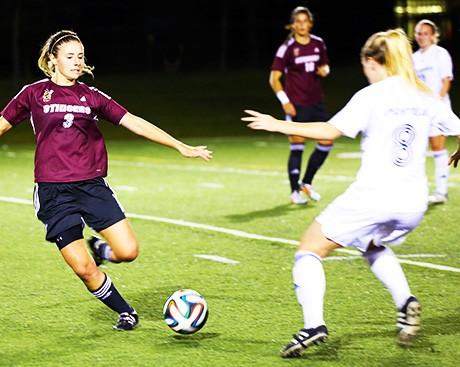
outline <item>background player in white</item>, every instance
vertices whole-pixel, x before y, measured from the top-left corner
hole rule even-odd
[[[447,105],[451,106],[449,94],[453,77],[453,66],[452,59],[448,51],[438,45],[439,35],[438,29],[434,22],[424,19],[417,23],[415,30],[415,39],[418,45],[418,50],[413,53],[413,61],[415,70],[417,75],[432,91],[441,96]],[[434,158],[435,168],[435,178],[436,188],[429,198],[429,203],[443,203],[447,201],[448,197],[448,178],[449,172],[448,157],[448,153],[446,149],[446,137],[442,135],[430,137],[430,143]]]
[[[313,23],[313,16],[308,8],[299,6],[291,12],[291,18],[289,27],[291,31],[285,42],[279,47],[272,63],[269,84],[281,103],[287,119],[299,122],[324,121],[328,119],[321,84],[321,79],[329,74],[329,61],[325,43],[322,39],[310,33]],[[300,180],[302,158],[306,138],[302,136],[293,136],[289,135],[290,153],[288,161],[288,174],[291,191],[291,202],[295,204],[305,204],[308,200],[301,194],[301,190],[312,199],[318,201],[321,196],[315,190],[312,184],[313,178],[326,159],[332,147],[332,141],[323,139],[318,140],[317,146],[310,156],[304,177]],[[284,87],[282,82],[284,77]]]
[[[435,129],[447,135],[457,135],[460,131],[460,120],[415,74],[411,58],[412,51],[410,43],[403,30],[397,29],[374,34],[366,42],[361,51],[361,59],[364,73],[370,85],[357,92],[341,111],[326,123],[299,124],[277,120],[270,116],[249,110],[245,111],[252,116],[242,118],[251,128],[303,136],[318,139],[336,139],[343,135],[354,138],[361,132],[362,162],[356,180],[319,215],[306,231],[296,251],[293,274],[297,298],[302,308],[305,325],[281,351],[282,357],[299,357],[310,344],[322,342],[329,336],[323,316],[323,306],[326,283],[322,259],[335,249],[348,246],[359,249],[370,266],[371,270],[388,289],[398,310],[397,323],[400,345],[408,346],[419,329],[420,303],[412,294],[404,273],[394,253],[387,245],[395,245],[403,242],[407,234],[417,227],[427,209],[428,185],[425,168],[429,132]],[[456,164],[460,158],[460,145],[449,161]]]
[[[132,330],[138,323],[138,315],[119,293],[109,277],[99,269],[87,248],[83,236],[85,223],[101,234],[107,241],[92,241],[93,250],[97,252],[97,256],[117,263],[134,261],[138,254],[138,241],[114,193],[104,178],[107,174],[107,153],[103,137],[98,127],[99,118],[124,127],[138,135],[177,150],[185,157],[199,157],[205,160],[212,159],[212,153],[204,146],[193,147],[182,143],[143,119],[131,114],[107,95],[78,81],[79,76],[92,73],[92,68],[86,65],[83,45],[75,32],[62,30],[49,37],[42,49],[38,64],[48,78],[26,86],[11,100],[1,113],[0,122],[0,136],[29,117],[36,137],[34,202],[37,216],[45,225],[47,241],[56,243],[64,259],[93,295],[119,314],[115,330]]]

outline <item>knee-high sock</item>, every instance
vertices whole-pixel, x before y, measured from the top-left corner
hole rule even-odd
[[[298,301],[302,308],[304,320],[304,328],[314,328],[325,324],[323,313],[324,298],[326,286],[326,280],[321,258],[317,254],[307,251],[298,251],[295,256],[293,271],[293,276],[295,289]]]
[[[288,174],[291,188],[291,192],[294,191],[299,190],[299,186],[298,182],[299,182],[302,157],[304,146],[302,143],[295,143],[290,145],[290,154],[288,160]]]
[[[309,159],[305,174],[302,181],[307,184],[311,184],[314,177],[317,172],[321,167],[325,161],[329,153],[332,148],[332,145],[324,145],[318,144],[316,148],[312,153]]]
[[[436,191],[441,194],[447,194],[448,188],[447,188],[449,172],[450,167],[448,164],[448,160],[449,158],[447,150],[442,150],[440,151],[433,152],[435,167],[436,187]]]
[[[105,274],[105,279],[103,283],[99,289],[95,291],[90,291],[94,296],[100,300],[107,306],[118,313],[127,312],[132,313],[134,310],[119,293],[108,275]]]
[[[401,266],[393,251],[389,248],[385,246],[381,246],[374,249],[366,251],[363,255],[366,260],[369,264],[371,270],[389,291],[397,308],[401,309],[412,294],[405,275]]]

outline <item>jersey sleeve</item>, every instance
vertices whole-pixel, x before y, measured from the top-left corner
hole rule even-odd
[[[366,99],[364,94],[361,91],[356,93],[344,107],[328,121],[346,136],[351,138],[355,138],[361,132],[365,130],[370,120],[371,110],[371,103]]]
[[[21,122],[30,116],[30,106],[29,100],[28,89],[26,85],[6,106],[1,112],[1,116],[5,118],[12,126],[17,126]]]
[[[329,58],[327,50],[327,48],[324,42],[322,40],[322,47],[321,52],[320,65],[322,65],[329,64]]]
[[[445,136],[460,136],[460,119],[445,103],[436,101],[436,109],[433,114],[432,123],[431,123],[429,135],[432,136],[444,135]]]
[[[446,78],[450,80],[453,80],[453,64],[452,59],[450,55],[447,50],[441,48],[440,51],[440,59],[439,64],[441,76],[442,78]]]
[[[287,44],[282,44],[278,49],[275,56],[271,66],[271,70],[274,70],[284,72],[285,66],[285,57],[288,46]]]
[[[109,96],[95,88],[93,88],[94,96],[97,100],[97,105],[99,106],[98,111],[98,117],[102,118],[102,119],[106,120],[115,125],[119,125],[122,118],[127,112],[127,110]]]

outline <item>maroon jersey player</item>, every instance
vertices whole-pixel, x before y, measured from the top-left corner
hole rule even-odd
[[[80,82],[67,86],[58,85],[51,79],[44,79],[24,87],[17,96],[12,99],[2,112],[2,116],[14,127],[31,115],[30,119],[36,138],[35,171],[35,182],[70,182],[81,181],[107,175],[107,154],[103,138],[98,126],[99,117],[118,126],[127,111],[112,99],[99,91]]]
[[[298,122],[327,121],[328,119],[321,84],[321,79],[329,74],[329,60],[325,43],[322,39],[310,33],[313,23],[313,16],[309,9],[304,7],[296,7],[291,14],[291,22],[289,26],[291,32],[287,39],[278,49],[271,67],[270,80],[271,87],[281,103],[287,120]],[[316,173],[323,163],[332,147],[332,141],[326,140],[318,140],[317,146],[310,156],[306,170],[301,181],[301,162],[306,138],[297,136],[289,136],[290,148],[290,153],[288,161],[288,171],[291,193],[291,202],[295,204],[305,204],[308,200],[301,194],[302,190],[311,199],[318,201],[321,196],[313,189],[312,181]]]
[[[107,95],[78,81],[79,76],[92,73],[92,68],[86,64],[83,45],[75,32],[62,30],[49,37],[42,49],[38,64],[48,78],[26,86],[11,100],[1,113],[0,122],[0,136],[29,117],[36,138],[34,203],[37,215],[45,227],[47,240],[56,244],[65,260],[91,293],[119,315],[115,330],[130,330],[137,326],[138,316],[135,310],[119,293],[110,279],[98,266],[103,260],[119,263],[132,261],[138,256],[138,243],[135,235],[116,196],[104,178],[107,174],[107,154],[104,140],[98,125],[101,118],[115,125],[120,125],[133,132],[150,140],[177,150],[185,157],[198,157],[207,161],[212,158],[212,152],[204,146],[188,146],[147,121],[130,113]],[[93,254],[89,252],[83,236],[83,229],[86,224],[97,231],[105,240],[94,237],[88,241]]]

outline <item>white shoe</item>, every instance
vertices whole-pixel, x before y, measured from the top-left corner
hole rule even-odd
[[[428,196],[428,200],[429,204],[436,204],[443,203],[447,202],[448,198],[448,196],[447,194],[443,194],[436,192],[434,192],[434,193]]]
[[[307,184],[302,182],[299,182],[300,187],[303,192],[310,198],[315,201],[319,201],[321,199],[321,195],[317,192],[316,192],[314,188],[311,184]]]
[[[293,191],[290,197],[291,203],[296,204],[305,204],[307,203],[307,199],[298,191]]]

